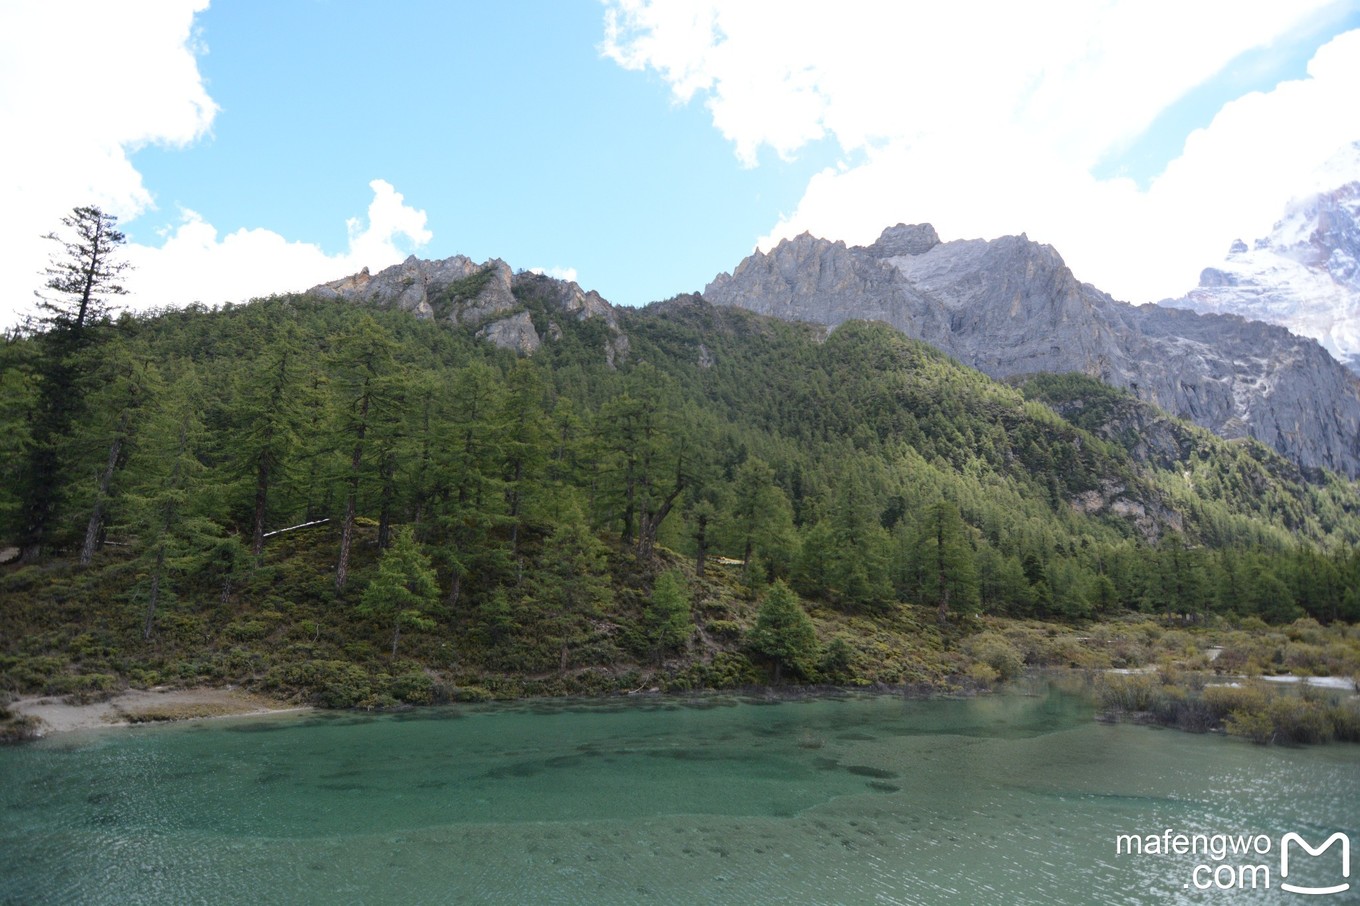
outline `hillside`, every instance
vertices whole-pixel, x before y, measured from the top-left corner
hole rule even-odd
[[[1227,438],[1254,437],[1304,466],[1360,475],[1360,380],[1313,340],[1293,335],[1284,328],[1223,314],[1200,314],[1153,305],[1131,306],[1076,278],[1055,249],[1021,236],[942,242],[930,224],[898,225],[868,246],[854,247],[805,234],[747,258],[730,272],[718,275],[703,292],[711,303],[833,326],[854,319],[882,321],[992,376],[1003,379],[1044,372],[1092,376]]]
[[[1071,621],[1132,611],[1194,619],[1360,619],[1360,494],[1353,483],[1298,467],[1258,443],[1223,440],[1092,380],[1038,379],[1016,389],[884,326],[851,321],[830,332],[684,296],[635,311],[582,304],[579,288],[534,275],[512,275],[496,318],[465,314],[501,271],[481,268],[424,313],[337,295],[276,298],[214,311],[200,307],[103,325],[68,364],[79,402],[71,431],[50,450],[61,475],[40,559],[0,567],[0,685],[12,691],[93,691],[122,682],[237,682],[268,691],[301,692],[330,705],[434,698],[460,688],[500,694],[729,685],[769,679],[938,683],[965,670],[964,639],[984,614]],[[41,336],[3,346],[4,537],[16,538],[32,416],[43,395]],[[788,586],[813,627],[796,651],[761,612]],[[537,341],[531,356],[499,344],[487,325],[519,319]]]

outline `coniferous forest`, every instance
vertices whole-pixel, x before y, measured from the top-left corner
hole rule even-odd
[[[628,349],[609,357],[603,321],[561,319],[537,353],[521,358],[448,323],[365,305],[287,295],[214,310],[200,305],[143,317],[72,308],[0,346],[0,537],[11,561],[0,568],[0,686],[11,692],[94,694],[123,685],[231,683],[338,707],[490,696],[688,689],[765,683],[908,684],[988,683],[1030,664],[1124,667],[1156,658],[1155,637],[1184,644],[1183,628],[1284,629],[1223,653],[1236,669],[1356,670],[1345,624],[1360,620],[1360,492],[1353,481],[1302,470],[1256,442],[1223,440],[1091,379],[1067,374],[1001,384],[881,325],[853,322],[830,333],[684,297],[616,314]],[[549,304],[527,291],[517,300],[548,336]]]

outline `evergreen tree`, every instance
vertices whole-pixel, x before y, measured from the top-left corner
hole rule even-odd
[[[938,622],[942,625],[948,621],[950,613],[968,613],[979,605],[978,583],[973,552],[965,533],[966,527],[955,503],[942,499],[930,508],[918,531],[918,558],[922,564],[920,593],[923,600],[936,606]]]
[[[592,622],[613,599],[604,546],[591,532],[578,508],[571,506],[559,516],[556,527],[543,546],[535,597],[535,626],[558,645],[559,670],[565,672],[569,665],[572,649],[588,639]]]
[[[115,477],[124,467],[145,418],[148,401],[162,395],[164,390],[158,370],[149,362],[135,355],[122,344],[115,341],[106,345],[102,366],[102,387],[91,396],[91,412],[83,431],[94,434],[89,443],[95,452],[102,453],[102,464],[98,469],[79,558],[80,566],[89,566],[102,543],[108,511],[113,502]]]
[[[118,258],[126,236],[116,228],[117,218],[104,212],[96,206],[75,207],[62,221],[66,234],[50,233],[43,237],[61,245],[61,252],[54,255],[46,271],[45,292],[37,291],[40,326],[66,340],[80,340],[88,328],[107,317],[111,309],[109,297],[126,294],[127,290],[121,285],[121,275],[131,266]]]
[[[380,558],[377,574],[364,591],[357,608],[358,612],[392,626],[391,657],[395,660],[403,628],[426,631],[433,629],[436,625],[429,615],[437,603],[438,588],[434,569],[416,541],[412,529],[407,525],[397,531],[393,542]]]
[[[28,441],[19,477],[20,509],[19,541],[23,562],[36,562],[51,539],[54,521],[61,506],[66,485],[62,475],[62,459],[73,422],[82,411],[90,383],[87,374],[99,336],[98,325],[108,317],[108,298],[127,292],[118,280],[128,265],[117,258],[126,236],[116,229],[116,219],[95,207],[78,207],[62,221],[67,235],[52,233],[44,237],[61,245],[46,270],[45,292],[38,291],[38,354],[32,361],[38,394],[29,418]]]
[[[795,595],[782,580],[776,580],[765,595],[759,609],[756,623],[748,637],[749,645],[754,651],[771,659],[775,666],[774,683],[780,684],[785,667],[807,678],[816,659],[817,645],[814,626]]]
[[[518,564],[520,560],[520,540],[527,510],[532,507],[534,489],[542,485],[541,476],[546,464],[548,428],[543,401],[545,388],[535,368],[522,359],[511,371],[507,381],[508,387],[497,420],[497,445],[501,461],[501,471],[506,517],[510,531],[510,554]]]
[[[349,462],[345,480],[346,492],[344,513],[342,517],[340,549],[335,575],[336,590],[343,590],[348,579],[350,555],[361,486],[373,467],[364,458],[371,441],[369,435],[376,425],[394,419],[395,396],[393,382],[395,344],[389,334],[370,316],[365,313],[351,330],[336,338],[331,358],[340,409],[339,441],[350,449]]]
[[[137,593],[144,602],[143,638],[149,640],[154,632],[156,616],[166,600],[173,600],[177,582],[198,572],[222,536],[221,527],[211,518],[212,492],[205,468],[197,454],[203,442],[204,425],[199,415],[198,382],[191,372],[177,380],[166,393],[144,432],[145,441],[139,445],[135,463],[129,463],[138,483],[127,498],[128,528],[138,542],[136,561]]]
[[[792,558],[795,539],[791,508],[783,491],[774,482],[774,471],[763,461],[752,456],[737,468],[722,530],[730,545],[740,552],[743,566],[743,579],[749,579],[753,558],[757,555],[764,556],[774,564],[777,572],[783,572]]]
[[[238,475],[251,486],[250,549],[257,562],[262,558],[265,532],[270,513],[271,492],[275,489],[299,443],[299,432],[306,416],[304,353],[298,342],[295,331],[285,326],[276,335],[267,354],[254,361],[242,374],[228,418],[237,428],[231,452]]]
[[[497,418],[503,409],[503,389],[499,372],[485,363],[473,361],[453,375],[451,397],[456,403],[449,420],[442,428],[443,440],[437,444],[431,484],[430,525],[425,535],[437,554],[437,563],[449,578],[446,600],[452,608],[461,600],[466,582],[470,577],[479,577],[481,587],[490,589],[505,577],[510,564],[505,548],[493,542],[495,530],[504,523],[504,502],[500,474],[503,461],[500,454]]]
[[[644,624],[655,655],[659,663],[665,653],[682,649],[688,642],[694,631],[690,600],[682,577],[674,570],[667,570],[659,575],[655,581],[650,601],[643,614]]]
[[[889,553],[890,537],[869,502],[869,495],[861,474],[851,473],[839,488],[829,523],[828,546],[824,556],[826,578],[832,600],[843,608],[879,608],[891,600],[893,591],[889,573]]]

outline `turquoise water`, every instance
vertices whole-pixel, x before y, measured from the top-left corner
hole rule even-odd
[[[918,701],[886,696],[771,704],[737,698],[655,699],[456,707],[397,715],[305,714],[68,734],[0,753],[0,903],[1007,903],[1359,902],[1344,896],[1304,898],[1278,890],[1279,835],[1296,831],[1315,844],[1339,829],[1360,845],[1360,747],[1262,748],[1225,738],[1096,723],[1082,701],[1038,685],[1014,694],[965,700]],[[1191,886],[1195,865],[1240,864],[1203,855],[1116,855],[1117,834],[1160,834],[1167,829],[1188,834],[1266,834],[1277,846],[1246,861],[1269,866],[1271,891],[1197,891]],[[1318,858],[1293,858],[1290,882],[1335,883],[1340,861],[1335,848]]]

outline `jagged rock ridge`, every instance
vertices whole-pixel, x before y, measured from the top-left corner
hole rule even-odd
[[[1327,468],[1352,476],[1360,473],[1360,382],[1313,340],[1298,337],[1281,328],[1229,315],[1203,315],[1151,305],[1132,306],[1076,280],[1055,249],[1020,237],[942,242],[929,224],[896,225],[866,248],[803,235],[746,258],[731,274],[719,274],[702,294],[713,304],[735,306],[782,318],[834,325],[853,319],[881,320],[998,379],[1039,372],[1079,372],[1102,380],[1226,437],[1254,436],[1304,466]]]
[[[478,336],[496,345],[529,356],[547,342],[560,338],[562,329],[556,318],[602,319],[610,330],[603,352],[611,365],[628,353],[628,338],[620,329],[614,308],[595,291],[584,291],[578,284],[524,271],[514,273],[506,263],[498,258],[479,264],[462,255],[435,261],[410,256],[403,262],[371,275],[366,267],[357,274],[313,287],[308,293],[317,297],[366,302],[399,308],[426,319],[435,319],[475,329]],[[545,335],[541,335],[526,304],[532,298],[550,312]]]

